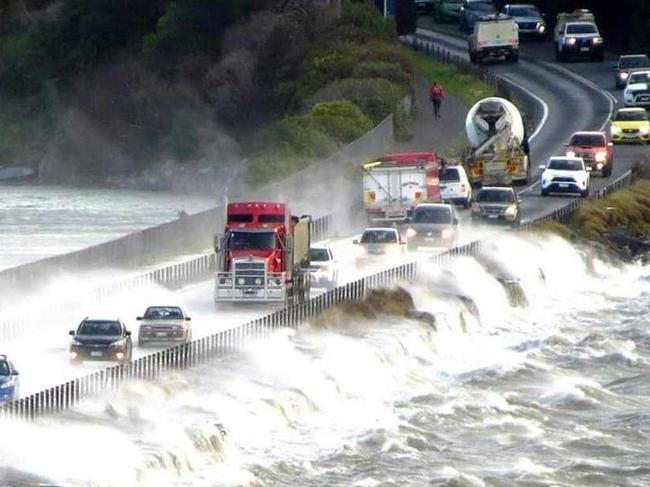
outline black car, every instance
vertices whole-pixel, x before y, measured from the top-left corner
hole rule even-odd
[[[132,347],[131,332],[127,330],[125,325],[119,320],[90,319],[86,318],[80,324],[76,331],[72,330],[68,333],[72,336],[69,356],[71,363],[77,363],[86,360],[115,361],[122,363],[128,363],[132,357]]]
[[[498,15],[497,9],[491,1],[476,1],[466,0],[461,9],[459,20],[459,30],[467,32],[472,32],[474,28],[475,23],[482,18]]]
[[[515,192],[511,187],[484,187],[479,192],[471,208],[472,221],[483,221],[493,223],[503,223],[515,226],[519,225],[521,220],[521,201]]]

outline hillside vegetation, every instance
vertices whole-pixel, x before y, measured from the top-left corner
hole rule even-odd
[[[397,43],[394,25],[384,19],[370,1],[341,0],[341,12],[328,0],[113,0],[11,0],[0,2],[0,118],[0,165],[29,165],[40,168],[44,181],[106,183],[163,171],[172,178],[190,172],[226,178],[250,169],[248,178],[255,183],[282,176],[328,154],[364,133],[394,110],[411,91],[416,67],[412,53]]]

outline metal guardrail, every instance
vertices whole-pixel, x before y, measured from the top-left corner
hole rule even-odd
[[[44,390],[0,407],[0,417],[12,419],[33,420],[48,414],[60,412],[74,406],[84,399],[106,391],[114,391],[124,382],[133,379],[153,380],[169,370],[185,369],[231,353],[241,349],[252,340],[265,338],[279,328],[296,328],[310,318],[316,316],[326,309],[348,300],[362,299],[370,289],[390,284],[402,279],[416,278],[417,266],[414,262],[385,270],[337,288],[301,304],[288,307],[242,325],[181,345],[141,357],[125,365],[116,365]]]
[[[51,315],[53,311],[61,311],[73,306],[86,299],[104,299],[114,294],[134,289],[139,289],[153,285],[159,285],[171,288],[176,288],[189,283],[197,281],[213,274],[216,270],[214,254],[210,253],[188,260],[117,280],[90,290],[84,295],[61,301],[47,307],[47,314]],[[36,310],[32,313],[26,314],[13,318],[6,319],[0,322],[0,340],[8,340],[17,338],[23,333],[26,326],[35,321],[42,321],[44,311]],[[317,241],[322,240],[330,236],[334,228],[334,224],[332,215],[316,218],[311,221],[312,240]]]

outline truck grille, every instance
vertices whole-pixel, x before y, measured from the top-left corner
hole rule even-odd
[[[239,286],[257,286],[264,287],[264,282],[266,267],[266,262],[234,262],[234,268],[235,284]]]
[[[586,151],[588,152],[576,152],[576,157],[583,158],[585,161],[594,159],[593,153]]]
[[[532,30],[536,29],[537,25],[537,23],[532,23],[529,22],[525,23],[520,23],[519,25],[519,29],[524,30]]]
[[[557,176],[559,177],[554,177],[552,180],[552,182],[564,182],[575,183],[575,179],[571,177],[561,177]]]

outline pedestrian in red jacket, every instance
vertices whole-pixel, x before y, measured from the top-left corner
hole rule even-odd
[[[440,118],[440,109],[442,101],[444,100],[446,96],[443,88],[437,81],[433,81],[430,87],[429,92],[429,99],[433,106],[433,111],[435,118]]]

